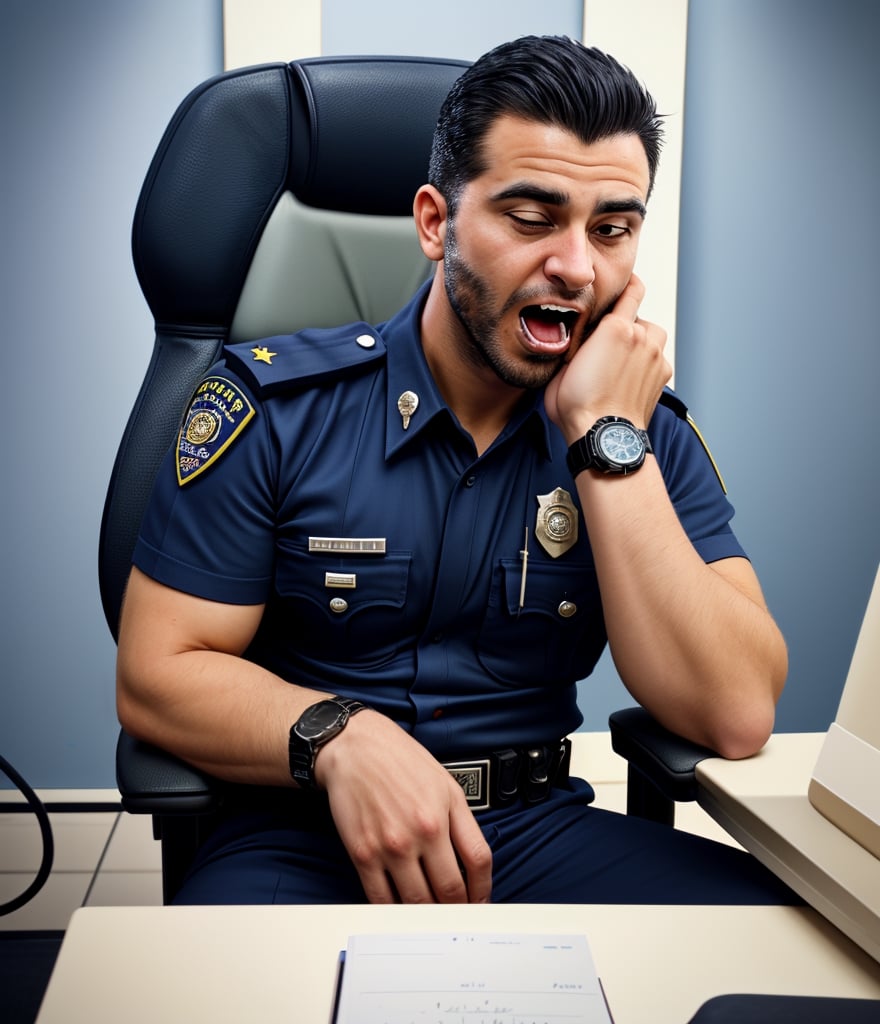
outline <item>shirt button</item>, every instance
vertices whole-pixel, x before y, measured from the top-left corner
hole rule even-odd
[[[466,479],[465,484],[466,487],[469,488],[473,487],[476,481],[476,476],[472,475]]]
[[[344,612],[348,609],[348,602],[341,598],[337,597],[331,600],[329,604],[331,611],[337,614],[340,614]]]
[[[431,642],[436,644],[442,642],[443,638],[442,632],[438,632],[431,637]]]
[[[443,708],[438,708],[433,711],[432,716],[433,720],[437,720],[443,717],[444,713]]]
[[[564,601],[559,604],[557,611],[559,615],[564,618],[572,617],[577,612],[577,607],[575,603],[568,601]]]

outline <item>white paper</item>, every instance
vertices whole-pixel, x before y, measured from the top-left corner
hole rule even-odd
[[[352,935],[345,956],[336,1024],[611,1024],[586,937],[577,935],[556,935],[455,933],[443,934]]]

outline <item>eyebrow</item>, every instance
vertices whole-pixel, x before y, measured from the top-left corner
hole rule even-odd
[[[647,211],[646,205],[636,197],[618,200],[607,200],[602,202],[597,206],[596,213],[600,214],[615,213],[624,213],[635,212],[643,219],[646,217]]]
[[[492,195],[491,200],[495,202],[520,199],[531,200],[550,206],[563,207],[569,204],[571,200],[570,195],[563,191],[544,187],[525,181],[515,183]],[[637,196],[624,199],[611,199],[600,202],[594,212],[599,215],[618,213],[637,213],[643,220],[646,216],[647,210],[645,205]]]
[[[494,202],[499,202],[512,199],[524,199],[536,201],[547,205],[563,207],[569,204],[571,198],[567,193],[560,190],[546,188],[529,182],[524,181],[515,183],[503,189],[491,197]]]

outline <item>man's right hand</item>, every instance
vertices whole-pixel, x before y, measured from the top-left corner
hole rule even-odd
[[[226,605],[197,598],[161,584],[133,569],[123,610],[118,663],[118,704],[121,724],[132,735],[169,751],[220,779],[255,785],[292,786],[287,757],[289,727],[308,705],[330,694],[294,686],[242,657],[262,620],[263,606]],[[316,762],[317,783],[328,791],[333,818],[371,902],[487,902],[491,892],[491,854],[457,781],[418,743],[390,719],[369,709],[354,715],[341,733],[319,750]]]
[[[352,717],[344,730],[319,751],[315,764],[316,782],[328,792],[331,812],[343,842],[359,874],[367,899],[372,903],[419,903],[488,902],[491,894],[492,855],[457,781],[417,742],[385,715],[369,710]]]

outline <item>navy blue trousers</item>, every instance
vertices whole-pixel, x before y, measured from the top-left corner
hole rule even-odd
[[[593,791],[588,784],[573,778],[567,788],[556,789],[542,804],[479,812],[477,818],[493,853],[493,902],[627,904],[726,904],[757,905],[802,903],[800,899],[747,852],[659,824],[592,807]],[[293,792],[283,805],[232,813],[207,840],[175,900],[179,904],[321,904],[366,902],[359,879],[338,836],[324,795]]]

